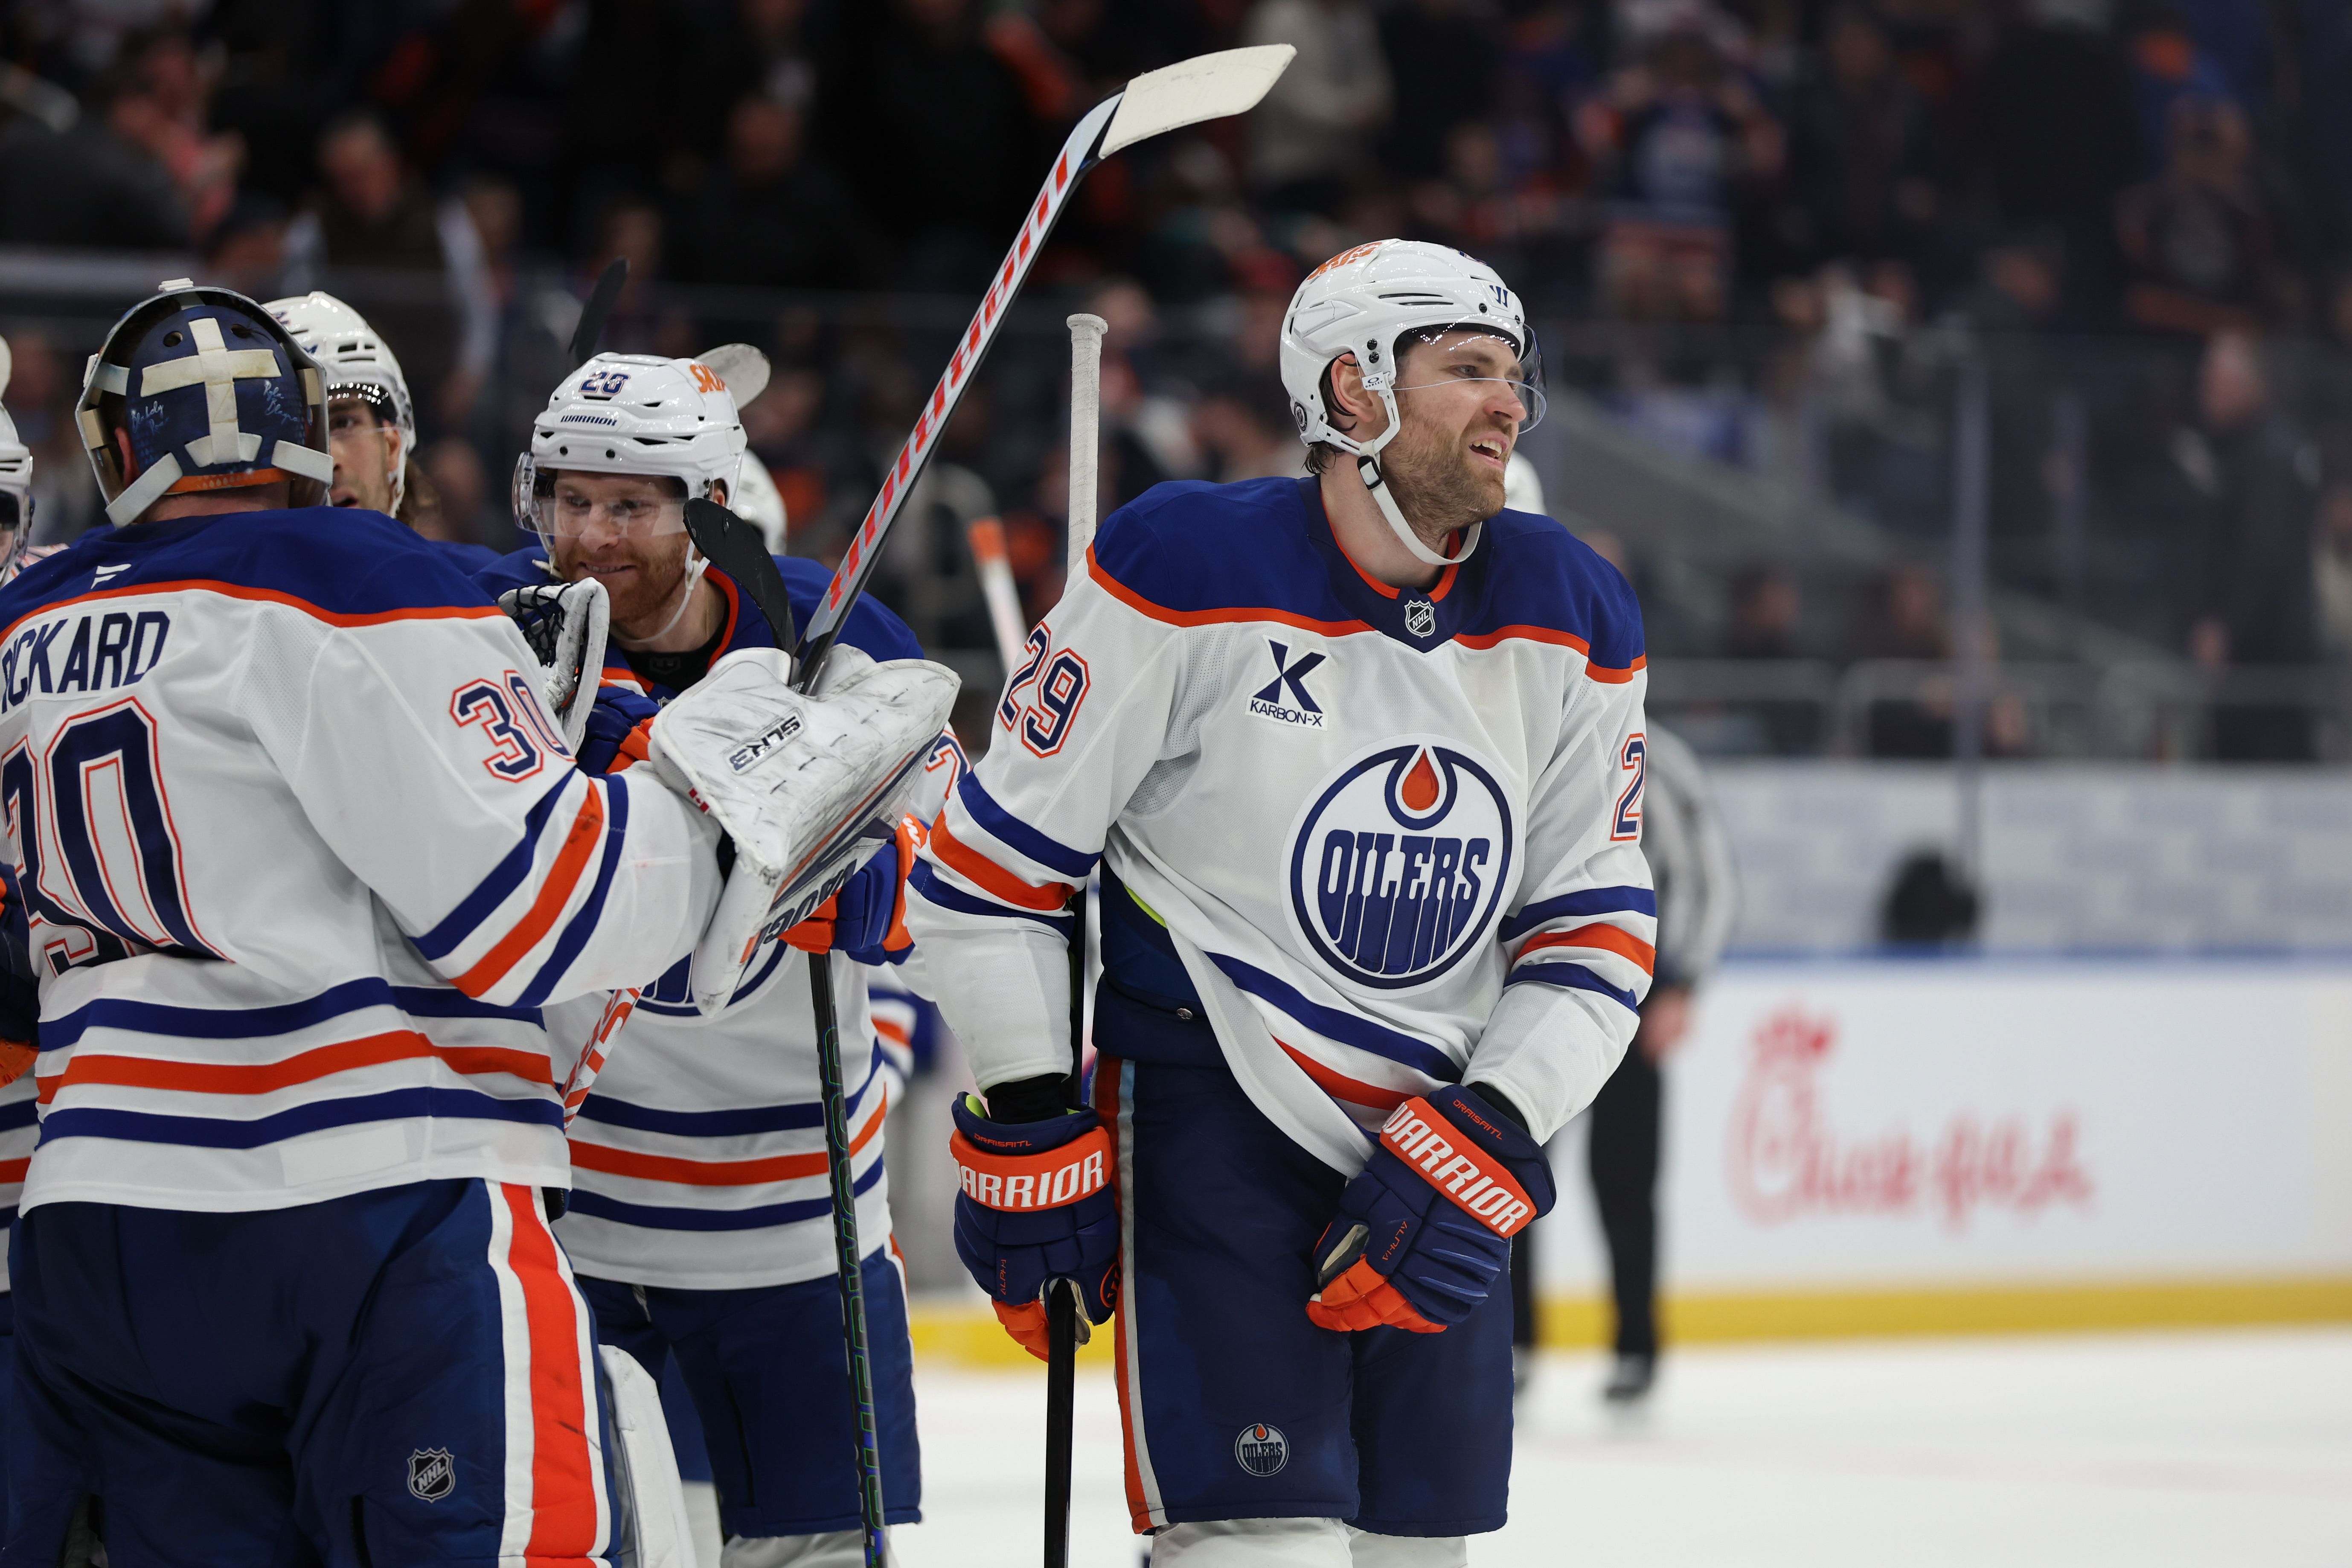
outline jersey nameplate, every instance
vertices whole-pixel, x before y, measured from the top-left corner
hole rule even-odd
[[[0,712],[13,708],[36,694],[98,691],[135,685],[161,660],[171,623],[168,614],[159,609],[136,612],[112,611],[28,625],[0,653]]]

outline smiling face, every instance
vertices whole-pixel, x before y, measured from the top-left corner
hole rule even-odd
[[[1400,358],[1396,397],[1402,427],[1381,457],[1381,468],[1402,509],[1418,529],[1454,531],[1492,516],[1504,506],[1506,469],[1522,423],[1529,415],[1515,384],[1524,374],[1511,343],[1487,333],[1447,331],[1430,341],[1412,341]]]
[[[676,610],[687,571],[689,540],[682,526],[684,487],[677,479],[565,470],[554,475],[551,496],[541,503],[552,538],[550,565],[565,582],[597,577],[609,592],[612,626],[624,637],[647,637],[664,627]]]
[[[360,398],[335,398],[329,408],[329,446],[335,468],[329,495],[330,505],[353,507],[390,513],[394,509],[392,476],[404,458],[399,429],[381,422],[373,406]]]

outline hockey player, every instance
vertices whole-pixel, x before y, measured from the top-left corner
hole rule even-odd
[[[916,836],[908,831],[816,916],[754,956],[731,1003],[715,1017],[698,1012],[686,959],[645,990],[572,1128],[573,1193],[559,1230],[606,1342],[625,1348],[656,1375],[674,1354],[698,1408],[721,1505],[725,1568],[825,1568],[863,1563],[852,1394],[844,1356],[808,970],[794,950],[833,951],[860,1234],[887,1521],[919,1520],[919,1472],[904,1281],[892,1260],[882,1131],[889,1096],[864,974],[908,956],[899,905]],[[522,493],[541,541],[482,578],[489,591],[595,576],[611,593],[612,641],[583,763],[626,769],[637,747],[615,730],[695,689],[712,661],[733,649],[773,647],[776,633],[741,587],[703,562],[677,521],[688,495],[727,503],[748,459],[732,395],[702,362],[605,353],[567,377],[535,423]],[[920,657],[915,638],[896,616],[868,598],[849,617],[844,641],[879,660]],[[814,561],[779,558],[796,623],[805,624],[830,578]],[[588,997],[546,1010],[556,1041],[584,1041],[600,1024],[601,998]],[[951,739],[940,737],[915,813],[934,816],[961,761]]]
[[[0,1224],[13,1225],[20,1200],[25,1172],[37,1137],[37,1082],[32,1074],[39,1001],[31,969],[26,919],[12,868],[0,864]],[[5,408],[0,406],[0,586],[14,579],[27,559],[35,503],[31,491],[35,460]],[[7,1432],[14,1356],[14,1296],[9,1292],[5,1258],[0,1258],[0,1472],[8,1468]],[[5,394],[13,363],[5,342],[0,340],[0,394]],[[0,1541],[5,1541],[8,1517],[6,1488],[0,1485]]]
[[[575,771],[539,698],[523,635],[431,545],[373,512],[314,510],[331,479],[318,367],[257,303],[180,279],[123,316],[90,363],[78,416],[110,520],[0,590],[0,787],[41,987],[40,1126],[11,1255],[19,1334],[11,1559],[58,1562],[71,1525],[100,1524],[108,1556],[122,1563],[604,1562],[629,1521],[609,1479],[588,1317],[550,1228],[541,1192],[569,1181],[561,1107],[539,1007],[645,976],[691,950],[735,878],[761,883],[934,733],[953,681],[923,667],[864,668],[822,701],[791,693],[778,656],[744,655],[654,726],[647,767],[600,780]],[[778,761],[739,771],[728,759],[755,741]]]
[[[1093,1321],[1115,1313],[1129,1500],[1157,1564],[1433,1565],[1465,1562],[1464,1537],[1504,1523],[1511,1416],[1508,1237],[1554,1195],[1540,1143],[1591,1099],[1623,1052],[1648,976],[1653,904],[1639,840],[1644,668],[1637,608],[1623,581],[1552,521],[1503,510],[1507,459],[1542,405],[1520,302],[1490,268],[1455,250],[1388,240],[1337,256],[1299,286],[1284,321],[1279,353],[1313,478],[1161,485],[1112,516],[1001,699],[998,741],[950,799],[916,870],[909,921],[982,1093],[958,1108],[959,1249],[1017,1340],[1042,1347],[1045,1281],[1075,1279]],[[1103,882],[1093,1111],[1066,1107],[1066,893],[1099,863]]]
[[[320,368],[327,381],[329,449],[335,466],[328,491],[328,504],[379,511],[408,521],[403,510],[417,438],[413,403],[397,358],[357,310],[332,295],[317,290],[268,301],[266,308]]]

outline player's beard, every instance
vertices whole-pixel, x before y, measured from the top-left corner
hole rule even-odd
[[[606,578],[613,631],[625,639],[645,639],[659,635],[674,618],[685,584],[688,554],[687,535],[674,532],[646,541],[611,541],[593,558],[566,556],[557,563],[561,575],[574,582],[589,574],[588,567],[628,564],[637,568],[616,580]]]
[[[1496,514],[1505,505],[1503,473],[1471,456],[1467,449],[1472,429],[1443,430],[1428,421],[1408,421],[1379,458],[1381,472],[1402,511],[1424,544],[1442,551],[1446,535]]]

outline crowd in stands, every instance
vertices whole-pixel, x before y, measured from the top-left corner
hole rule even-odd
[[[1069,125],[1135,71],[1220,47],[1286,41],[1297,59],[1258,113],[1139,147],[1093,177],[1032,285],[1058,308],[1087,303],[1114,323],[1105,370],[1108,500],[1167,479],[1297,472],[1297,450],[1272,358],[1279,312],[1304,272],[1356,240],[1392,234],[1456,244],[1494,262],[1552,325],[1548,373],[1656,439],[1853,511],[1916,551],[1869,607],[1826,614],[1772,563],[1724,580],[1719,611],[1667,653],[1859,657],[1891,640],[1927,655],[1949,638],[1889,607],[1927,594],[1949,522],[1953,366],[1981,353],[1993,395],[1991,529],[1997,577],[2207,664],[2307,665],[2352,652],[2352,0],[443,0],[341,5],[320,0],[23,0],[0,26],[0,246],[192,253],[208,275],[265,295],[331,279],[378,320],[414,384],[447,528],[497,542],[516,436],[560,371],[564,305],[612,256],[633,264],[607,346],[681,353],[739,338],[767,349],[778,369],[750,425],[794,516],[795,549],[824,554],[864,508],[952,332]],[[1055,330],[1016,336],[947,444],[964,500],[1004,515],[1033,611],[1054,597],[1061,490]],[[11,410],[43,439],[52,530],[88,520],[63,409],[83,345],[20,321]],[[910,544],[887,584],[937,637],[986,640],[955,539]]]

